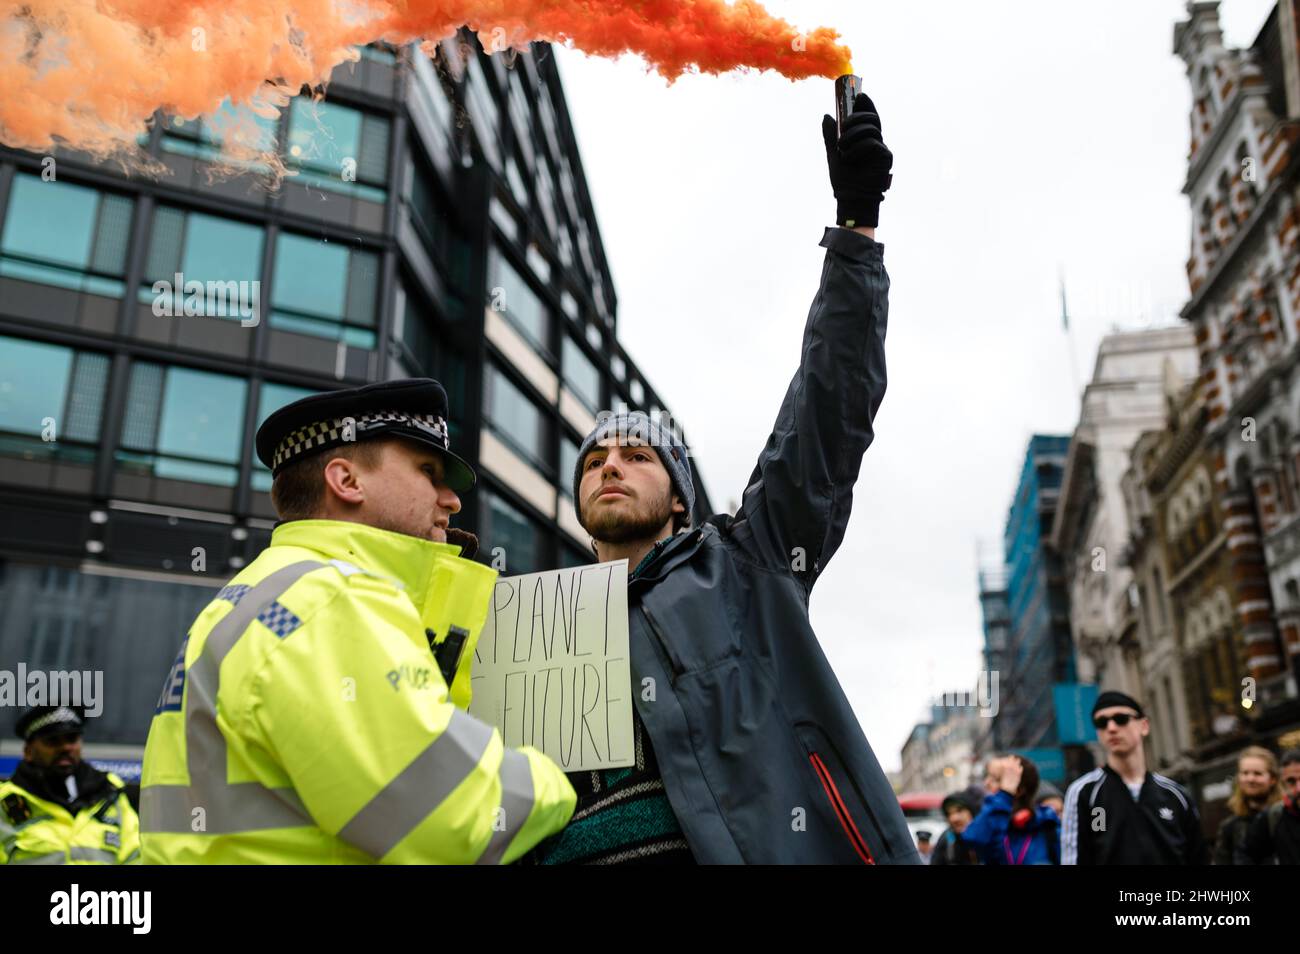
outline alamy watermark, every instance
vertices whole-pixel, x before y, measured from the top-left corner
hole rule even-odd
[[[977,678],[976,687],[973,691],[958,691],[941,694],[939,702],[941,706],[958,708],[979,707],[979,716],[987,718],[995,717],[999,709],[999,671],[981,672]]]
[[[155,281],[152,286],[153,295],[152,312],[157,317],[204,317],[239,318],[242,327],[252,327],[260,324],[260,281],[213,281],[185,280],[182,273],[176,272],[172,281],[164,280]]]
[[[84,708],[86,716],[97,717],[103,712],[103,671],[28,670],[26,664],[20,662],[16,671],[0,670],[0,707],[30,708],[36,706],[76,706]]]

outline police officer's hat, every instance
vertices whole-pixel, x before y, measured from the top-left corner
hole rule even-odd
[[[84,708],[80,706],[38,706],[29,709],[20,716],[15,725],[16,734],[26,742],[38,738],[50,735],[73,733],[82,734],[84,726]]]
[[[446,484],[459,493],[470,489],[477,479],[470,465],[449,450],[447,394],[441,385],[430,378],[397,380],[311,395],[274,411],[258,429],[255,442],[258,458],[276,475],[287,465],[301,458],[352,442],[380,437],[402,437],[437,448],[444,460]]]

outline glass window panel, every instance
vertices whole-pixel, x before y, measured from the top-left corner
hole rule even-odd
[[[548,352],[549,326],[549,315],[543,302],[519,273],[495,248],[492,253],[492,286],[501,288],[504,292],[502,300],[507,317],[534,345]]]
[[[161,453],[231,464],[237,463],[241,456],[244,405],[246,394],[246,381],[236,377],[175,367],[167,369],[163,403],[156,449]]]
[[[3,237],[0,241],[0,251],[79,269],[85,269],[89,263],[100,193],[93,189],[65,182],[46,182],[35,176],[20,174],[14,177]]]
[[[362,118],[362,132],[356,172],[357,178],[367,182],[386,182],[389,156],[389,121],[381,117],[367,114]]]
[[[201,213],[190,213],[187,217],[181,268],[185,281],[254,281],[259,279],[261,266],[263,231],[255,226]]]
[[[452,118],[452,108],[445,94],[436,69],[428,56],[415,47],[411,51],[411,61],[417,80],[415,87],[418,99],[424,104],[435,119],[439,128],[445,131],[450,127]]]
[[[500,496],[485,489],[484,494],[486,500],[489,519],[487,546],[489,552],[498,547],[502,548],[505,561],[505,572],[512,575],[538,571],[540,567],[541,531],[537,524]]]
[[[130,231],[130,223],[133,206],[132,200],[124,196],[104,193],[101,197],[99,216],[91,265],[94,271],[106,274],[119,275],[123,273]]]
[[[498,226],[507,237],[517,241],[519,228],[513,214],[495,197],[490,201],[489,213],[490,217]]]
[[[580,317],[580,307],[577,301],[571,293],[566,289],[561,292],[561,306],[567,315],[576,320]]]
[[[522,208],[527,209],[530,203],[530,199],[528,191],[515,159],[511,156],[506,163],[506,176],[511,188],[512,193],[518,205]]]
[[[541,410],[497,367],[489,365],[487,377],[487,416],[493,432],[545,470],[551,469],[544,463],[547,457],[544,440],[544,418]]]
[[[121,443],[121,447],[138,450],[152,450],[154,446],[163,386],[164,370],[162,366],[150,363],[138,363],[133,366],[129,383]]]
[[[281,233],[277,242],[273,284],[273,303],[277,309],[288,309],[313,315],[341,319],[344,313],[348,272],[349,251],[346,247],[288,233]]]
[[[550,263],[535,244],[530,243],[525,250],[526,263],[533,271],[544,285],[549,284],[551,271]]]
[[[560,462],[557,483],[558,488],[565,497],[572,499],[572,480],[577,467],[579,444],[566,435],[561,437],[559,458]]]
[[[599,370],[582,349],[570,338],[566,335],[563,341],[562,363],[564,379],[574,393],[588,409],[594,413],[601,406],[601,378]]]
[[[500,167],[499,115],[493,95],[489,89],[477,55],[472,53],[467,64],[466,81],[467,100],[469,107],[469,116],[477,137],[491,165],[495,168]]]
[[[42,419],[53,418],[56,423],[56,437],[64,428],[63,411],[74,355],[70,348],[6,337],[0,339],[0,430],[39,436],[43,429]]]
[[[75,360],[65,422],[63,424],[63,436],[71,440],[93,442],[98,439],[104,399],[110,366],[108,355],[84,352],[79,352]]]
[[[287,160],[292,164],[315,170],[327,176],[341,176],[344,159],[358,160],[360,154],[362,115],[359,111],[333,103],[313,103],[308,99],[296,97],[291,104]]]
[[[376,254],[366,251],[349,250],[348,281],[346,314],[349,320],[366,325],[373,324],[375,319],[375,305],[377,294],[379,260]]]
[[[468,390],[467,365],[463,357],[458,353],[449,349],[444,349],[440,356],[438,380],[442,383],[448,395],[449,409],[449,434],[454,447],[459,444],[462,432],[460,423],[463,415],[467,410]]]
[[[185,214],[182,210],[170,207],[158,207],[155,213],[146,268],[146,279],[171,279],[180,266],[180,255],[184,244]]]
[[[258,428],[275,411],[293,402],[317,392],[310,389],[271,382],[265,382],[261,385],[257,417]],[[251,482],[253,489],[264,492],[269,492],[272,482],[271,474],[254,453],[252,465]]]

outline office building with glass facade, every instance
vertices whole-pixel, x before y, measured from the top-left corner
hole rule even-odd
[[[299,96],[277,121],[257,120],[256,136],[296,174],[267,190],[256,169],[224,176],[214,164],[224,123],[158,116],[142,146],[171,173],[155,179],[67,152],[48,157],[0,147],[0,669],[103,671],[103,710],[86,739],[131,755],[143,742],[165,674],[192,619],[219,586],[265,546],[274,524],[269,474],[252,452],[255,429],[271,411],[308,393],[404,376],[435,376],[450,393],[452,445],[481,476],[455,523],[480,534],[480,557],[513,574],[591,560],[570,497],[577,447],[601,410],[625,405],[665,416],[669,411],[617,341],[616,300],[552,50],[540,43],[521,53],[486,55],[468,33],[430,57],[414,49],[364,48],[358,62],[339,67],[323,97]],[[0,707],[0,734],[10,740],[16,709]],[[697,520],[710,511],[708,495],[697,485]]]

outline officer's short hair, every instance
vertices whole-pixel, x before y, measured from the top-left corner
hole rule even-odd
[[[373,469],[379,465],[385,440],[374,438],[337,447],[293,461],[285,466],[274,479],[271,489],[271,500],[278,517],[284,521],[311,519],[317,517],[324,502],[326,490],[323,469],[329,460],[340,457],[353,461],[363,467]]]

